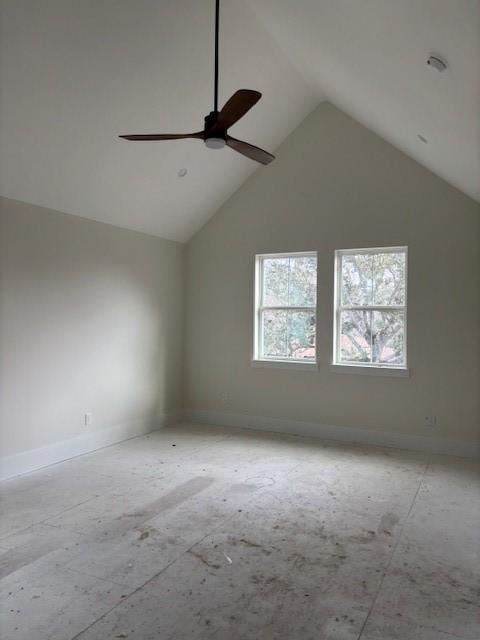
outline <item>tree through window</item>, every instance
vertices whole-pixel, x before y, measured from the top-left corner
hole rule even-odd
[[[291,253],[286,254],[259,255],[256,259],[256,298],[255,321],[255,358],[263,360],[298,361],[315,361],[316,353],[316,329],[317,261],[316,253]]]
[[[406,285],[407,248],[392,248],[345,250],[336,253],[334,364],[340,364],[406,368]]]

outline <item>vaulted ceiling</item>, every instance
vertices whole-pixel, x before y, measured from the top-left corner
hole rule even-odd
[[[480,0],[298,0],[248,0],[261,22],[310,86],[347,113],[449,182],[475,199],[480,200]],[[448,60],[448,70],[439,73],[425,62],[432,52]]]
[[[211,151],[198,141],[129,144],[116,137],[121,133],[198,131],[213,103],[213,0],[1,0],[0,193],[5,196],[185,242],[255,170],[269,170],[229,150]],[[232,130],[232,134],[272,151],[323,98],[329,100],[472,197],[480,199],[480,1],[472,0],[265,0],[221,0],[220,102],[224,102],[238,87],[262,90],[263,98]],[[449,68],[443,74],[433,71],[424,63],[432,50],[448,58]],[[177,175],[181,168],[188,169],[185,178]]]

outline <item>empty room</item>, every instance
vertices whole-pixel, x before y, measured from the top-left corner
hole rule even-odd
[[[480,629],[480,0],[0,0],[0,638],[9,640],[479,640]]]

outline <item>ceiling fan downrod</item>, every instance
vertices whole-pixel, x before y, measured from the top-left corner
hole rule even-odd
[[[205,132],[213,129],[216,123],[218,115],[218,105],[219,59],[219,8],[220,0],[215,0],[215,26],[214,49],[214,107],[212,112],[204,118],[205,126]],[[211,149],[220,149],[226,146],[226,134],[223,136],[218,133],[207,137],[206,136],[204,141],[206,146]]]
[[[218,70],[219,48],[219,6],[220,0],[215,0],[216,4],[215,11],[215,39],[214,62],[214,111],[218,113]]]

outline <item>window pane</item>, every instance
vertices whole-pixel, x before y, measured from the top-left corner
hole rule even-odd
[[[311,359],[315,359],[315,313],[302,311],[289,311],[287,318],[288,346],[288,357],[299,359],[307,358]]]
[[[405,315],[403,311],[393,311],[389,312],[373,311],[373,318],[372,349],[372,359],[374,363],[380,363],[396,365],[400,365],[405,362],[404,345]]]
[[[262,308],[258,335],[259,341],[256,347],[256,352],[260,357],[276,359],[307,360],[315,360],[315,337],[316,331],[315,320],[317,284],[317,255],[293,254],[280,254],[276,256],[261,258],[262,288],[260,303]],[[297,310],[298,306],[312,308],[308,310]]]
[[[341,288],[341,302],[343,306],[358,306],[371,305],[373,297],[373,283],[372,278],[373,260],[372,255],[366,254],[362,254],[352,255],[348,254],[342,256],[341,271],[341,279],[342,283]]]
[[[317,264],[316,257],[310,256],[308,257],[294,257],[290,258],[290,272],[289,295],[289,306],[309,306],[314,307],[316,302]]]
[[[405,304],[405,253],[384,253],[374,255],[373,260],[374,284],[374,305],[401,305]]]
[[[263,306],[288,306],[288,292],[289,270],[289,258],[265,258],[263,261]]]
[[[272,311],[264,311],[261,318],[263,341],[263,349],[262,356],[267,357],[276,357],[287,358],[287,312],[282,310],[274,310]]]
[[[294,256],[289,258],[264,258],[263,263],[263,298],[262,305],[267,307],[272,306],[316,306],[316,275],[317,261],[315,256]]]
[[[339,348],[341,362],[363,362],[367,363],[371,362],[371,331],[372,311],[347,311],[341,312],[340,325],[341,329],[340,334],[340,343]]]

